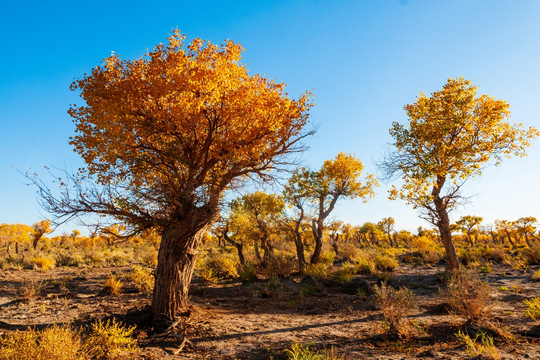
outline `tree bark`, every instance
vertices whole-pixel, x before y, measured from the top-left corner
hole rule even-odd
[[[296,248],[299,272],[303,274],[306,262],[304,252],[304,245],[301,232],[300,230],[301,226],[304,216],[304,211],[302,207],[298,206],[299,210],[300,210],[300,214],[299,218],[295,221],[294,236],[294,240]]]
[[[433,187],[432,194],[434,198],[435,209],[437,217],[437,221],[436,225],[439,230],[441,239],[447,255],[448,261],[448,265],[450,272],[459,269],[459,261],[452,239],[450,224],[447,208],[447,201],[439,196],[441,189],[446,179],[440,176],[437,180],[437,186]]]
[[[315,244],[315,248],[311,257],[310,262],[312,264],[317,264],[320,260],[321,255],[322,251],[322,246],[324,226],[324,219],[320,219],[317,221],[312,219],[312,231],[314,236]]]
[[[205,220],[190,218],[183,221],[170,224],[163,230],[161,243],[158,255],[158,262],[152,302],[152,312],[154,319],[163,319],[172,320],[187,306],[188,300],[188,292],[193,273],[195,261],[195,256],[202,239],[212,222],[212,216]]]

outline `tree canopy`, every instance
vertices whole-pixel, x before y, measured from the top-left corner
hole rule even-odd
[[[284,91],[284,86],[259,75],[250,75],[245,67],[240,63],[242,47],[229,40],[220,46],[196,38],[187,46],[184,36],[176,30],[166,44],[161,44],[141,58],[133,60],[124,60],[113,54],[87,75],[72,84],[72,90],[79,90],[87,105],[70,107],[69,113],[74,119],[77,134],[69,141],[86,162],[85,175],[96,178],[99,184],[115,189],[105,198],[92,203],[92,210],[112,215],[139,226],[165,225],[172,218],[188,211],[191,206],[218,202],[221,194],[232,182],[252,174],[267,176],[267,171],[286,160],[282,156],[302,149],[298,141],[306,135],[304,131],[310,106],[308,92],[296,99],[290,99]]]

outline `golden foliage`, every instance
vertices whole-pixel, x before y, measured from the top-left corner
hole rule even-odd
[[[135,350],[136,346],[136,341],[132,336],[136,326],[127,327],[113,319],[104,322],[100,320],[91,324],[90,331],[90,335],[85,340],[85,346],[89,355],[94,359],[124,359],[129,358],[129,353]]]
[[[538,298],[532,298],[524,301],[526,306],[527,306],[525,313],[526,316],[536,321],[536,320],[540,320],[540,298],[536,297]]]
[[[493,98],[487,95],[476,96],[477,87],[471,85],[470,81],[460,77],[454,79],[450,78],[440,91],[436,91],[429,97],[422,93],[417,98],[416,102],[404,107],[410,120],[407,126],[394,122],[390,131],[395,140],[394,144],[398,151],[396,168],[403,174],[404,183],[400,190],[393,188],[390,194],[391,198],[402,198],[414,206],[425,206],[433,201],[432,197],[440,192],[445,179],[458,188],[467,177],[480,175],[483,167],[492,159],[498,165],[503,157],[524,156],[526,147],[530,145],[531,140],[540,134],[536,128],[523,129],[522,124],[511,124],[506,121],[510,115],[509,105],[506,101]]]
[[[110,274],[103,286],[102,290],[102,294],[115,296],[120,294],[123,284],[121,280],[118,279],[115,275],[111,274]]]
[[[132,269],[132,271],[129,277],[135,287],[139,292],[144,293],[149,293],[153,290],[154,284],[154,277],[152,269],[138,265],[135,265]]]
[[[68,112],[75,120],[77,134],[70,142],[87,163],[89,173],[96,175],[101,183],[114,185],[123,182],[129,188],[158,188],[173,197],[172,188],[181,189],[192,194],[200,184],[207,184],[210,188],[205,190],[221,192],[233,178],[272,168],[273,158],[285,154],[301,136],[301,132],[307,120],[310,93],[305,93],[296,100],[290,99],[284,91],[285,86],[258,75],[249,75],[247,69],[240,63],[242,47],[229,40],[220,46],[195,38],[189,45],[185,45],[185,37],[176,29],[165,44],[159,44],[144,57],[133,60],[124,60],[113,54],[100,66],[94,68],[90,74],[72,83],[72,90],[80,90],[87,106],[73,107]],[[119,200],[116,206],[129,210],[128,204]]]
[[[4,336],[0,336],[0,358],[7,360],[22,360],[26,359],[47,360],[76,360],[91,359],[81,349],[81,337],[79,333],[67,327],[60,327],[55,325],[41,331],[34,330],[30,330],[22,332],[18,331]]]

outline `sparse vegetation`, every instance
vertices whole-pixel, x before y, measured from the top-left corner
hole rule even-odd
[[[494,345],[493,338],[489,336],[486,333],[479,331],[473,339],[467,334],[460,331],[455,335],[466,347],[468,354],[473,357],[482,356],[482,358],[485,358],[493,360],[497,360],[501,358],[501,355],[499,351]]]
[[[152,269],[144,267],[140,265],[136,265],[132,268],[132,272],[130,275],[130,279],[133,284],[138,291],[142,293],[150,293],[154,286],[154,278]]]
[[[538,297],[536,298],[529,299],[524,301],[526,306],[527,306],[525,313],[526,316],[536,321],[536,320],[540,320],[540,298]]]
[[[408,314],[416,305],[416,299],[411,290],[403,287],[396,289],[384,282],[379,286],[374,286],[374,292],[376,299],[376,303],[383,313],[388,326],[388,330],[391,335],[406,336],[407,334],[407,327],[402,323]]]
[[[88,330],[74,329],[68,326],[62,326],[54,325],[43,330],[16,331],[6,335],[0,335],[0,358],[7,360],[23,360],[27,359],[48,360],[94,360],[125,359],[137,348],[136,341],[132,336],[134,328],[127,328],[113,319],[105,322],[99,321],[92,324]]]
[[[309,344],[304,346],[298,343],[294,343],[284,351],[287,357],[287,360],[345,360],[344,355],[340,356],[335,355],[333,348],[327,349],[320,352],[315,351],[311,349],[313,344]]]
[[[117,278],[114,274],[110,274],[103,286],[102,290],[102,294],[116,296],[120,294],[123,284],[121,280]]]
[[[490,299],[491,289],[489,285],[472,272],[468,270],[462,269],[453,271],[450,278],[441,294],[443,299],[449,304],[456,313],[466,319],[468,323],[475,323],[486,318],[491,309],[491,303]]]

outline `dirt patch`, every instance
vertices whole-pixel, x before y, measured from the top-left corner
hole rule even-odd
[[[437,295],[442,286],[441,275],[445,268],[402,267],[389,276],[389,285],[409,287],[418,298],[418,306],[408,318],[412,330],[409,338],[390,338],[386,335],[382,316],[368,290],[378,279],[373,276],[357,276],[351,284],[341,285],[323,282],[313,286],[299,278],[277,281],[261,281],[245,285],[234,281],[207,286],[195,279],[191,291],[192,306],[176,329],[173,337],[154,337],[149,308],[150,301],[147,295],[137,293],[134,288],[126,284],[118,296],[100,296],[101,286],[112,272],[122,279],[130,272],[128,267],[115,268],[83,269],[59,268],[43,273],[34,271],[8,270],[0,274],[0,333],[34,327],[40,328],[55,323],[71,323],[83,325],[98,319],[114,316],[126,323],[137,325],[137,335],[141,351],[137,356],[147,359],[285,359],[284,349],[292,343],[312,344],[312,349],[319,350],[333,348],[336,353],[347,359],[457,359],[470,358],[465,348],[455,335],[459,330],[465,331],[462,318],[451,314]],[[481,329],[493,337],[503,359],[540,359],[540,336],[538,323],[524,317],[525,305],[522,300],[540,296],[540,284],[531,280],[531,275],[538,267],[530,268],[526,271],[495,265],[491,274],[482,275],[494,289],[492,316],[487,320],[494,328],[468,329],[473,333]],[[22,290],[34,286],[34,292],[25,298]],[[511,334],[515,339],[505,338],[503,334]]]

